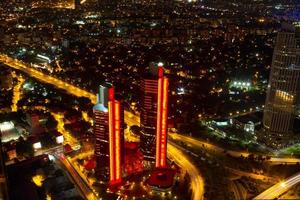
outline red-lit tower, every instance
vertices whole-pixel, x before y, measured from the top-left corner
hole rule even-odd
[[[113,184],[120,183],[122,179],[121,176],[121,127],[120,106],[120,101],[115,100],[114,93],[114,89],[110,87],[109,92],[108,110],[109,120],[109,146],[110,168],[110,183]]]
[[[163,74],[163,68],[152,65],[150,68],[150,73],[145,74],[141,82],[141,89],[143,93],[141,101],[141,133],[140,144],[142,152],[144,156],[144,160],[149,161],[156,161],[159,167],[165,166],[166,160],[166,151],[167,117],[167,102],[168,80]],[[159,162],[156,160],[163,160]]]
[[[100,87],[98,96],[98,100],[97,104],[93,107],[94,117],[94,132],[96,141],[95,142],[95,153],[97,165],[97,168],[100,173],[102,178],[109,180],[110,184],[113,185],[121,182],[122,168],[122,157],[121,153],[123,138],[124,137],[123,130],[123,115],[124,113],[120,101],[116,100],[114,93],[114,89],[111,85],[107,84]]]
[[[164,76],[164,72],[162,67],[158,67],[158,89],[157,110],[157,115],[156,136],[156,167],[160,168],[161,167],[166,167],[167,161],[167,130],[168,126],[167,122],[168,116],[167,111],[168,113],[168,83],[169,85],[168,79]]]

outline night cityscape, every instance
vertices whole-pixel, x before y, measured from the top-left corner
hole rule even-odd
[[[255,200],[288,199],[300,200],[300,0],[47,0],[1,0],[0,5],[0,200]]]

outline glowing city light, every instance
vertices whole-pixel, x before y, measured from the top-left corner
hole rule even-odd
[[[167,118],[168,96],[168,80],[167,78],[163,76],[163,68],[159,66],[158,73],[158,91],[157,112],[157,125],[156,132],[157,130],[156,137],[156,167],[166,167],[167,147]]]
[[[36,175],[32,177],[32,180],[36,186],[41,187],[45,178],[44,176],[40,175]]]
[[[33,144],[33,148],[36,150],[43,148],[42,147],[41,142],[37,142]]]
[[[121,129],[120,114],[120,102],[114,99],[114,88],[109,88],[108,98],[109,98],[108,106],[109,120],[109,143],[110,175],[110,183],[112,184],[121,182],[121,138],[120,133],[121,135],[120,127]]]
[[[61,136],[57,136],[56,139],[56,143],[58,144],[62,144],[64,142],[64,138],[63,135],[59,135]]]
[[[10,121],[11,122],[6,122],[0,123],[0,131],[3,132],[9,131],[13,129],[14,129],[14,123]]]

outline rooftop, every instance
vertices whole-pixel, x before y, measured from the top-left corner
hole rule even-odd
[[[157,168],[152,171],[152,172],[149,179],[147,180],[147,184],[152,187],[154,187],[162,189],[167,189],[172,187],[173,185],[174,175],[175,177],[176,172],[174,169],[166,168]]]

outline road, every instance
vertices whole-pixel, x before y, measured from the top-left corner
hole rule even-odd
[[[262,193],[253,199],[255,200],[268,200],[277,198],[281,195],[287,191],[292,187],[300,182],[300,173],[298,173],[294,175],[281,182],[278,183],[266,190]]]
[[[216,153],[226,154],[224,153],[226,150],[226,153],[234,157],[239,157],[243,156],[246,157],[250,154],[247,152],[241,152],[229,150],[227,150],[221,147],[211,144],[207,142],[195,139],[191,137],[190,137],[175,133],[169,133],[169,137],[175,140],[184,142],[194,146],[207,149],[215,152]]]
[[[230,187],[234,194],[235,199],[238,200],[246,200],[247,193],[244,187],[240,184],[236,182],[233,181],[229,183],[229,187]]]
[[[234,157],[242,157],[240,156],[246,157],[250,155],[250,153],[248,152],[239,151],[227,150],[221,147],[211,144],[207,142],[192,138],[193,137],[185,136],[180,134],[174,133],[169,133],[169,137],[177,141],[181,141],[193,146],[200,148],[204,148],[208,150],[213,151],[216,153],[223,154],[228,154]],[[282,157],[282,158],[273,156],[275,157],[270,157],[270,159],[265,161],[268,162],[269,162],[273,164],[293,164],[300,163],[300,159],[294,158]]]
[[[19,70],[37,79],[42,82],[53,85],[58,88],[61,89],[65,90],[69,93],[75,96],[80,97],[84,97],[88,98],[94,103],[96,103],[96,95],[95,95],[80,88],[72,85],[59,79],[43,73],[33,68],[28,64],[26,64],[18,60],[11,58],[4,54],[0,54],[0,62],[2,62],[8,66],[15,69]]]
[[[63,135],[64,139],[64,144],[68,144],[74,149],[76,149],[79,144],[79,141],[74,137],[73,137],[71,133],[64,128],[65,123],[64,122],[64,115],[61,113],[57,113],[51,112],[51,114],[57,122],[57,131],[61,133]]]
[[[72,177],[76,184],[80,189],[83,193],[86,199],[89,200],[94,200],[98,199],[98,198],[86,184],[82,179],[75,169],[74,168],[67,159],[63,156],[59,157],[59,159],[60,161],[68,171]]]
[[[287,180],[276,184],[272,187],[265,191],[255,198],[253,199],[257,200],[270,199],[274,199],[278,197],[288,190],[293,186],[299,183],[300,181],[300,173],[299,173],[295,175],[287,179]],[[172,139],[185,142],[191,145],[193,145],[197,147],[204,148],[215,151],[217,153],[222,153],[224,154],[225,149],[222,148],[190,137],[181,135],[174,133],[168,135],[172,138]],[[272,157],[266,162],[269,162],[273,164],[293,164],[300,163],[300,159],[292,158],[282,158]],[[255,174],[242,172],[237,170],[231,169],[233,173],[239,174],[243,176],[249,176],[255,179],[266,180],[271,181],[269,182],[276,181],[276,179],[262,175],[257,175]],[[233,157],[247,156],[250,154],[246,152],[230,151],[225,151]]]
[[[239,176],[249,177],[253,179],[259,180],[266,181],[273,183],[277,183],[275,182],[279,181],[275,178],[259,174],[252,173],[239,170],[227,167],[224,167],[232,173]]]
[[[19,70],[42,82],[52,85],[60,89],[62,89],[75,96],[80,97],[85,97],[91,100],[92,103],[96,103],[96,95],[95,95],[80,88],[72,85],[59,79],[43,73],[39,71],[34,69],[28,64],[26,64],[18,60],[11,58],[4,54],[0,54],[0,62],[2,62],[8,66],[15,69]],[[186,172],[188,172],[191,178],[192,184],[191,182],[192,187],[193,195],[194,200],[199,200],[203,199],[204,189],[204,182],[199,172],[195,166],[191,163],[179,149],[172,145],[168,145],[168,155],[172,157],[183,169],[190,169]],[[125,110],[125,122],[130,126],[135,125],[139,125],[139,121],[140,121],[139,117]],[[75,171],[73,174],[77,174],[79,176],[73,168],[68,168]],[[70,163],[66,163],[65,160],[66,165],[70,167]]]
[[[43,73],[42,72],[32,68],[29,64],[26,64],[18,60],[11,58],[4,54],[0,54],[0,62],[2,62],[8,66],[15,69],[19,70],[37,79],[42,82],[52,85],[53,85],[58,88],[61,89],[65,90],[66,92],[78,97],[85,97],[91,100],[91,102],[95,104],[97,99],[96,95],[78,87],[72,85],[59,79]],[[139,117],[127,111],[125,111],[125,119],[128,124],[135,124],[139,125]]]
[[[21,89],[25,81],[25,79],[21,76],[15,76],[17,75],[13,73],[13,77],[18,79],[16,80],[18,81],[13,90],[12,107],[11,105],[12,112],[16,112],[18,109],[17,103],[18,103],[22,96],[22,91]]]
[[[186,170],[189,175],[190,175],[191,179],[191,188],[193,192],[193,200],[202,200],[204,196],[204,181],[203,177],[201,177],[200,173],[195,165],[193,165],[191,161],[184,155],[184,153],[173,145],[169,143],[168,143],[167,149],[168,147],[168,157],[173,160],[183,169],[181,170]]]
[[[294,158],[281,158],[273,157],[269,160],[267,160],[273,164],[295,164],[300,163],[300,159]]]

